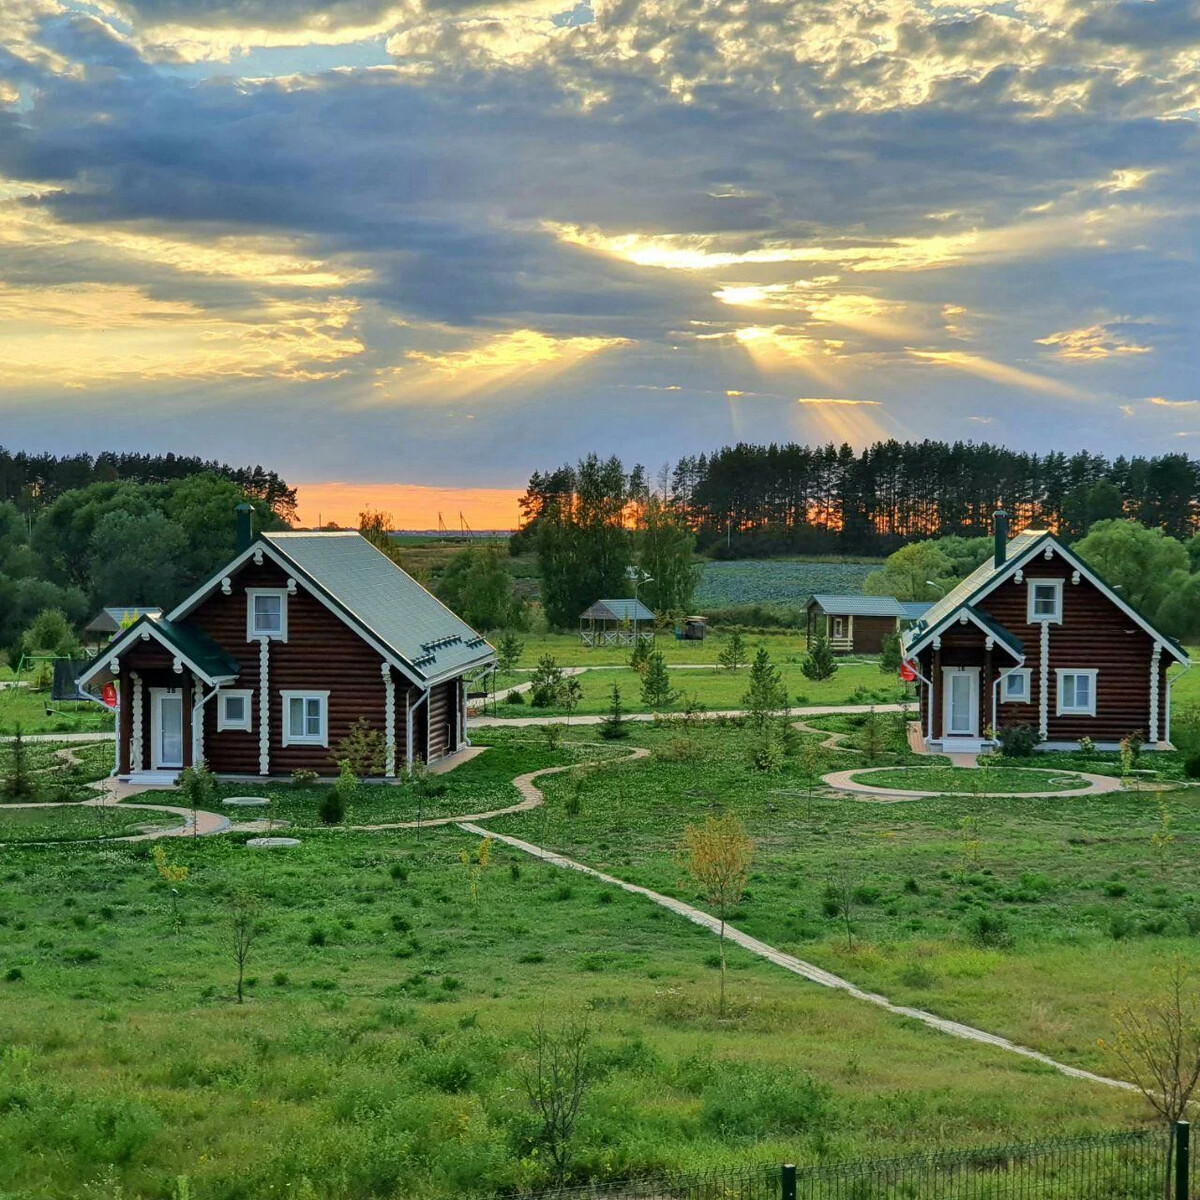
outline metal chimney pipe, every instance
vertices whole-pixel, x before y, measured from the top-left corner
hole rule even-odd
[[[237,530],[237,553],[241,553],[248,549],[253,539],[252,528],[252,520],[253,508],[251,504],[244,502],[236,507]]]
[[[1002,567],[1006,560],[1008,535],[1008,515],[1002,508],[994,512],[994,563],[996,568]]]

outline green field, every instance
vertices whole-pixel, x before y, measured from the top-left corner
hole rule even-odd
[[[113,714],[97,703],[51,700],[49,691],[38,691],[26,686],[0,688],[0,736],[10,736],[19,728],[25,734],[90,732],[113,729]]]
[[[624,743],[598,745],[594,729],[572,728],[554,749],[539,729],[475,729],[471,740],[491,748],[431,785],[364,788],[341,827],[322,827],[316,808],[327,789],[267,785],[272,817],[290,822],[300,847],[258,852],[239,834],[163,842],[169,862],[189,868],[175,903],[145,844],[5,846],[0,902],[0,1195],[40,1200],[149,1198],[197,1200],[439,1198],[542,1185],[549,1177],[521,1079],[535,1025],[585,1013],[591,1027],[590,1072],[572,1157],[575,1180],[740,1162],[814,1162],[1128,1127],[1144,1116],[1137,1097],[1073,1079],[987,1046],[965,1043],[798,978],[731,946],[728,1009],[718,1014],[714,936],[644,900],[493,843],[485,869],[462,864],[480,840],[451,826],[367,833],[346,825],[474,812],[516,802],[511,776],[554,764],[576,768],[544,779],[548,804],[490,825],[703,907],[678,855],[686,824],[732,809],[742,815],[757,847],[747,891],[729,919],[747,932],[897,1000],[999,1032],[1079,1066],[1115,1072],[1096,1039],[1112,1035],[1114,1004],[1152,993],[1155,967],[1178,953],[1195,958],[1200,928],[1200,792],[1175,786],[1179,755],[1144,756],[1142,784],[1175,790],[1055,799],[947,797],[886,806],[827,791],[818,776],[834,769],[913,766],[901,715],[811,717],[812,725],[846,735],[846,750],[805,751],[827,734],[798,733],[776,775],[750,767],[755,735],[736,721],[637,723]],[[244,1004],[236,1004],[230,897],[247,890],[260,899]],[[1114,755],[1037,758],[1031,766],[1114,772]],[[104,745],[84,749],[79,778],[104,772]],[[1173,842],[1156,845],[1162,801],[1170,811]],[[54,761],[54,745],[37,745],[38,762]],[[0,808],[0,830],[23,819]],[[622,762],[640,744],[651,757]]]
[[[136,808],[120,809],[92,807],[44,808],[19,808],[0,805],[0,844],[10,845],[23,842],[62,842],[86,839],[119,837],[152,829],[178,827],[182,821],[167,814],[151,812],[138,812]]]
[[[759,604],[780,607],[802,608],[811,593],[861,593],[866,576],[882,564],[874,561],[850,562],[831,560],[802,560],[777,558],[708,562],[704,564],[693,602],[698,611]]]

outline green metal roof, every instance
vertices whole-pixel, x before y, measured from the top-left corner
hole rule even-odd
[[[487,663],[494,653],[487,641],[358,532],[344,532],[267,532],[260,537],[291,564],[341,610],[412,669],[413,674],[426,684]]]
[[[817,593],[810,597],[809,604],[816,603],[826,614],[871,617],[902,617],[904,613],[903,605],[896,598],[889,596],[872,596],[857,594],[842,595]]]
[[[154,638],[179,657],[193,670],[209,681],[236,678],[240,672],[240,664],[198,627],[187,621],[171,621],[164,617],[144,614],[102,649],[80,674],[78,682],[81,687],[102,671],[114,656],[119,658],[141,640],[143,634]]]
[[[654,613],[639,600],[626,598],[596,600],[581,616],[581,620],[614,620],[620,622],[654,622]]]

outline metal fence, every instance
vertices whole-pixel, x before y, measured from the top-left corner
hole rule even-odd
[[[1171,1136],[1166,1130],[1132,1132],[798,1168],[790,1165],[737,1167],[696,1173],[602,1182],[528,1194],[542,1200],[1195,1200],[1191,1187],[1188,1125],[1180,1124]]]

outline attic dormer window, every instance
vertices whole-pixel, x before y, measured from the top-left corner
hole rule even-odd
[[[285,589],[247,589],[247,638],[252,641],[266,639],[287,640],[287,593]]]
[[[1036,579],[1030,578],[1028,582],[1028,609],[1027,618],[1030,623],[1043,622],[1062,622],[1062,579]]]

